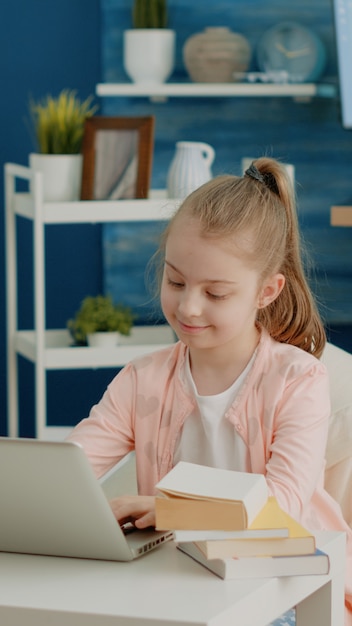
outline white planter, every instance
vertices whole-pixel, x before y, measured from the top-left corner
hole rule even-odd
[[[130,79],[135,83],[151,85],[164,83],[170,76],[174,68],[175,60],[175,31],[168,29],[132,29],[124,31],[124,68]]]
[[[63,155],[33,153],[29,155],[29,164],[30,168],[43,174],[43,200],[49,202],[76,201],[80,199],[81,189],[82,167],[83,158],[81,154]]]
[[[89,347],[97,347],[104,348],[115,347],[119,342],[120,334],[117,332],[95,332],[97,333],[87,334],[87,340]]]

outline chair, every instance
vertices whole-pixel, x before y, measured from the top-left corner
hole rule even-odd
[[[331,412],[326,452],[325,487],[332,497],[340,504],[344,517],[352,528],[352,393],[352,355],[330,343],[327,343],[321,360],[327,368],[330,380]],[[270,626],[295,626],[295,610],[291,609],[273,622]]]
[[[323,353],[322,359],[328,370],[330,382],[331,406],[328,440],[326,452],[325,488],[340,505],[344,516],[348,523],[352,528],[352,395],[352,355],[328,342]]]

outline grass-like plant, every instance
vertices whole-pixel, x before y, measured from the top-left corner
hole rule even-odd
[[[81,303],[80,309],[76,313],[74,319],[68,320],[67,326],[77,345],[85,345],[87,341],[87,335],[96,332],[112,332],[116,331],[124,335],[129,335],[136,316],[129,307],[119,304],[115,305],[111,296],[98,295],[96,296],[87,296]]]
[[[133,24],[134,28],[141,28],[145,29],[150,28],[158,29],[167,27],[167,0],[134,0],[132,15]]]
[[[56,99],[50,95],[46,96],[42,101],[37,102],[30,100],[30,112],[38,151],[43,154],[77,154],[81,152],[84,129],[84,123],[86,118],[92,116],[96,111],[98,107],[92,105],[93,96],[88,97],[86,100],[82,101],[76,96],[76,92],[64,89]]]

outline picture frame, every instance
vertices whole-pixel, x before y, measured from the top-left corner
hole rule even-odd
[[[82,148],[83,160],[82,173],[81,200],[109,200],[147,198],[150,185],[154,144],[154,116],[126,117],[92,116],[85,120]]]

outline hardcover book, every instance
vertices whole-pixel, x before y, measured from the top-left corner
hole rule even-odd
[[[267,502],[268,498],[268,488],[263,475],[216,468],[185,462],[180,462],[155,486],[163,496],[156,498],[156,529],[170,530],[240,530],[247,529]]]
[[[195,543],[182,543],[177,545],[180,550],[211,571],[222,579],[264,578],[307,575],[321,575],[328,574],[330,565],[328,555],[317,548],[314,554],[299,556],[255,557],[228,558],[226,559],[207,559]]]
[[[208,559],[233,557],[270,556],[286,556],[310,554],[315,554],[316,546],[315,536],[280,508],[275,498],[269,498],[271,507],[272,517],[272,523],[275,524],[275,519],[282,520],[282,522],[288,530],[289,536],[285,538],[236,538],[232,538],[221,540],[217,540],[197,541],[197,546],[204,554]]]
[[[209,541],[215,541],[220,544],[222,540],[235,539],[246,540],[261,538],[284,538],[289,536],[289,531],[286,516],[273,496],[270,496],[264,506],[247,529],[241,530],[226,531],[216,530],[174,530],[174,539],[176,542]]]

